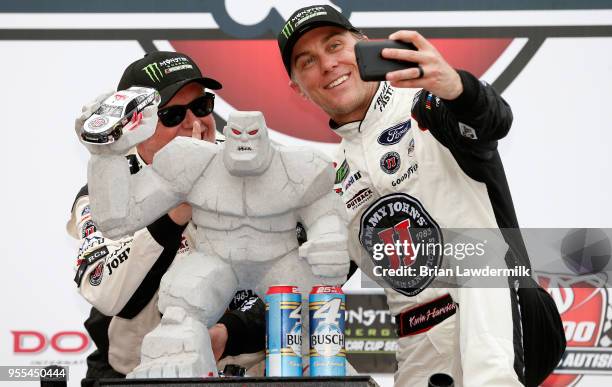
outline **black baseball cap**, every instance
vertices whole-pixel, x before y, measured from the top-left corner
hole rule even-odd
[[[315,5],[298,9],[289,17],[279,33],[277,39],[284,65],[288,74],[291,75],[291,56],[294,45],[303,34],[314,28],[322,26],[336,26],[344,28],[350,31],[359,32],[348,20],[348,19],[334,8],[328,5]]]
[[[184,86],[189,83],[194,82],[198,83],[207,88],[216,90],[222,88],[222,85],[217,81],[211,78],[203,77],[198,65],[191,58],[184,54],[177,52],[172,52],[160,51],[146,54],[143,58],[136,61],[129,65],[125,70],[116,90],[124,90],[134,86],[142,86],[154,88],[160,93],[161,97],[160,107],[164,105]]]

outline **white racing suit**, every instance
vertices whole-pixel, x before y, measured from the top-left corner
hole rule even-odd
[[[369,241],[366,227],[384,223],[397,239],[401,227],[464,228],[519,228],[497,147],[497,141],[506,135],[512,123],[512,113],[505,101],[489,86],[480,82],[470,74],[459,71],[465,90],[455,101],[445,101],[424,90],[395,88],[381,81],[363,120],[338,126],[332,121],[329,125],[343,138],[335,161],[336,173],[335,191],[343,197],[349,217],[349,248],[351,257],[357,260],[365,274],[373,278],[372,269],[375,262],[364,248]],[[456,386],[512,386],[525,384],[525,367],[517,291],[513,286],[483,289],[473,288],[444,288],[422,283],[410,292],[388,286],[385,290],[391,313],[396,316],[405,311],[419,311],[425,318],[429,307],[435,307],[440,313],[428,323],[418,323],[409,335],[399,338],[397,356],[398,368],[395,378],[396,386],[427,386],[428,377],[435,373],[446,373],[454,378]],[[556,309],[551,312],[555,330],[561,328]]]
[[[167,214],[131,236],[118,240],[111,240],[103,236],[91,220],[88,192],[86,185],[76,197],[67,226],[70,235],[81,240],[77,261],[75,281],[82,296],[93,306],[85,325],[97,348],[88,358],[88,377],[121,377],[129,372],[140,363],[140,351],[143,337],[159,324],[161,316],[157,306],[157,292],[161,278],[173,262],[189,253],[192,235],[196,227],[190,222],[187,227],[176,225]],[[265,305],[252,291],[242,290],[237,293],[220,321],[228,329],[228,339],[224,355],[235,356],[244,353],[253,353],[263,350],[265,330]],[[144,163],[136,153],[126,156],[132,173],[137,173]],[[252,359],[261,360],[261,356],[249,356],[242,365],[248,368]],[[235,363],[240,363],[241,358],[235,358]]]

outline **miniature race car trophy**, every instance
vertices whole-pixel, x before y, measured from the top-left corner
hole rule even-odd
[[[116,141],[122,134],[125,130],[129,130],[137,125],[140,115],[146,106],[153,105],[158,106],[161,100],[160,94],[154,88],[138,87],[135,86],[128,89],[110,95],[84,123],[80,131],[81,140],[93,144],[107,144]]]
[[[349,270],[345,212],[339,196],[333,192],[334,172],[329,159],[312,149],[283,147],[271,143],[263,115],[259,112],[233,112],[223,130],[227,140],[223,146],[185,137],[177,137],[158,152],[151,164],[132,176],[123,155],[132,147],[154,134],[157,120],[155,105],[144,110],[138,127],[126,132],[113,143],[101,145],[83,142],[92,155],[88,167],[88,181],[92,215],[96,224],[108,237],[117,238],[143,228],[182,202],[190,203],[193,210],[192,220],[197,226],[195,249],[186,257],[175,263],[162,279],[159,292],[159,308],[163,315],[161,324],[144,338],[140,364],[128,377],[178,377],[217,376],[216,368],[207,328],[215,324],[238,289],[252,289],[262,297],[271,285],[288,284],[299,286],[306,307],[309,290],[316,284],[342,284]],[[299,247],[295,233],[297,221],[307,230],[308,241]],[[308,354],[308,318],[304,320],[302,353]],[[301,316],[309,316],[305,309]]]

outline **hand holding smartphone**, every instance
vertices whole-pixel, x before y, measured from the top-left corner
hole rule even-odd
[[[418,50],[413,44],[395,40],[390,40],[374,41],[364,40],[356,43],[355,48],[355,53],[361,79],[365,81],[384,81],[387,73],[398,70],[416,67],[419,67],[419,63],[398,60],[386,59],[381,56],[381,53],[384,48],[388,48]]]

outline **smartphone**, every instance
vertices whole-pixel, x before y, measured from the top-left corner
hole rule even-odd
[[[388,40],[374,41],[364,40],[355,44],[355,53],[360,74],[362,80],[367,81],[384,81],[386,73],[403,69],[418,67],[418,63],[388,59],[382,58],[381,53],[383,48],[390,48],[418,50],[413,44],[394,40]]]

